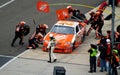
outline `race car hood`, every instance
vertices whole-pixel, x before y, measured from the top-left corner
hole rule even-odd
[[[45,38],[45,40],[51,40],[48,38],[50,34],[53,34],[54,38],[55,38],[57,43],[59,43],[64,44],[62,43],[70,42],[71,43],[73,39],[74,35],[72,34],[60,34],[56,33],[58,34],[54,33],[48,33]]]

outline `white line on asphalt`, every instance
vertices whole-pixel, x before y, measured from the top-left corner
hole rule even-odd
[[[0,66],[0,70],[1,70],[13,61],[22,55],[29,51],[29,49],[25,51],[20,54],[9,61],[1,67]]]
[[[0,6],[0,8],[1,8],[13,2],[14,1],[16,0],[11,0],[7,2]]]
[[[14,56],[12,56],[0,55],[0,57],[12,58],[14,58]]]

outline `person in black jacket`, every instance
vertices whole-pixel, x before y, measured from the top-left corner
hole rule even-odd
[[[114,1],[114,5],[117,6],[117,0],[112,0],[108,0],[108,4],[112,6],[113,8],[113,1]]]
[[[97,50],[97,46],[93,44],[90,44],[91,48],[87,51],[90,53],[90,61],[89,59],[90,63],[90,71],[87,72],[91,73],[96,72],[96,60]]]
[[[103,44],[104,47],[107,47],[107,43],[106,39],[108,39],[106,37],[102,35],[100,40],[100,44]]]
[[[107,53],[106,52],[107,48],[102,44],[101,43],[99,47],[100,55],[100,65],[101,69],[100,72],[107,71],[106,64],[106,59]]]

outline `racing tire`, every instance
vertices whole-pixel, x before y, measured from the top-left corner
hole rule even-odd
[[[30,26],[29,25],[25,25],[24,28],[25,28],[24,32],[24,36],[28,35],[30,31]]]

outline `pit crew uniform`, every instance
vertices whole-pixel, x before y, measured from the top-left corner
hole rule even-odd
[[[43,39],[42,40],[43,37],[41,33],[39,33],[34,37],[29,39],[28,41],[29,43],[29,47],[28,45],[27,49],[35,49],[40,46],[37,44],[41,44],[41,43]]]
[[[17,39],[18,38],[20,38],[19,44],[21,45],[25,43],[23,41],[25,28],[25,23],[26,22],[22,21],[16,26],[15,32],[15,36],[11,44],[12,48],[13,47],[15,42]]]
[[[37,26],[36,29],[36,34],[40,33],[39,32],[44,36],[46,35],[46,30],[48,27],[49,26],[45,24],[41,24]]]
[[[96,37],[101,37],[102,33],[102,28],[104,24],[104,18],[102,14],[101,13],[98,17],[98,34],[97,32]]]

